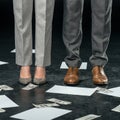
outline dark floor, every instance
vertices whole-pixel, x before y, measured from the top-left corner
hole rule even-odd
[[[14,91],[3,92],[0,92],[1,95],[6,95],[19,105],[21,106],[17,108],[12,108],[6,109],[6,113],[0,113],[0,120],[12,120],[9,116],[13,115],[18,113],[29,109],[33,107],[31,103],[45,103],[47,98],[51,98],[53,97],[64,100],[71,101],[72,103],[71,105],[65,106],[60,106],[60,108],[69,109],[67,110],[72,110],[72,113],[70,113],[56,119],[54,120],[73,120],[80,117],[84,116],[88,114],[93,114],[102,115],[102,117],[96,119],[101,120],[119,120],[120,118],[120,113],[113,112],[110,110],[120,104],[120,98],[97,94],[96,93],[89,97],[78,96],[66,95],[54,94],[46,93],[45,91],[50,88],[54,85],[64,85],[63,82],[63,78],[65,74],[66,70],[60,70],[60,65],[65,55],[65,49],[63,44],[61,40],[60,34],[53,36],[52,60],[52,64],[51,66],[47,68],[47,78],[48,84],[41,86],[30,91],[25,91],[20,88],[24,87],[18,84],[19,69],[20,68],[15,65],[15,54],[9,52],[14,49],[14,43],[7,42],[10,44],[6,44],[6,42],[1,42],[0,47],[0,61],[10,62],[9,63],[8,65],[1,65],[0,68],[0,84],[6,84],[14,88]],[[114,43],[113,41],[116,39],[120,39],[120,35],[114,33],[111,37],[111,42],[108,50],[109,62],[106,66],[105,69],[107,74],[109,78],[109,85],[104,87],[109,88],[120,86],[120,61],[119,63],[120,57],[120,48],[119,50],[120,43],[118,42]],[[80,77],[81,83],[77,86],[80,87],[96,87],[96,86],[92,84],[91,75],[91,66],[89,65],[88,58],[91,52],[89,53],[90,49],[90,44],[85,44],[88,46],[82,45],[81,51],[82,49],[82,55],[83,61],[84,61],[88,62],[88,66],[87,70],[81,70],[80,73]],[[33,73],[34,71],[34,66],[33,64],[31,72]],[[12,39],[12,37],[10,38],[4,37],[7,39]],[[88,54],[85,54],[87,49],[88,53],[87,51]]]

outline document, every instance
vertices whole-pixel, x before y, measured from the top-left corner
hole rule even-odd
[[[82,63],[79,69],[84,70],[88,69],[87,68],[87,62],[82,62]],[[68,69],[68,67],[65,62],[62,62],[61,67],[60,65],[60,69]]]
[[[41,108],[35,108],[22,112],[12,116],[10,117],[13,118],[25,120],[51,120],[55,118],[59,117],[71,112],[71,110],[67,110],[58,108],[48,107],[45,107]]]
[[[12,53],[16,53],[16,49],[15,49],[10,52]],[[33,48],[32,53],[35,53],[35,49],[34,50]]]
[[[120,112],[120,105],[118,105],[118,106],[112,109],[112,111],[116,112]]]
[[[29,84],[21,89],[26,90],[31,90],[39,86],[37,85],[35,85],[31,83],[29,83]]]
[[[50,98],[52,99],[47,99],[47,101],[56,103],[62,105],[68,105],[72,103],[68,101],[66,101],[61,100],[54,98]]]
[[[0,65],[4,65],[9,63],[8,62],[0,61]]]
[[[0,85],[0,89],[6,91],[13,90],[13,88],[7,85]]]
[[[120,87],[114,87],[116,88],[112,88],[104,91],[99,91],[98,93],[104,94],[107,95],[116,97],[120,97]]]
[[[58,107],[59,105],[55,103],[48,103],[44,104],[33,104],[33,106],[37,108],[46,107]]]
[[[0,113],[3,113],[7,111],[1,108],[0,109]]]
[[[90,115],[87,115],[83,117],[76,119],[74,120],[92,120],[100,117],[100,115],[88,114]]]
[[[0,108],[7,108],[18,107],[18,105],[6,96],[4,95],[0,95]]]
[[[96,90],[96,88],[91,88],[77,87],[72,87],[64,86],[56,85],[54,86],[45,92],[49,93],[53,93],[62,94],[75,95],[87,96],[91,96]]]

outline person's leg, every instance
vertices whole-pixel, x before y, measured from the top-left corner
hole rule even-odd
[[[54,9],[54,0],[35,0],[35,8],[36,16],[35,14],[36,22],[36,40],[35,49],[36,53],[35,58],[36,58],[35,63],[36,67],[35,74],[34,78],[37,80],[33,80],[35,81],[33,82],[38,81],[35,83],[40,84],[40,80],[41,81],[45,79],[45,67],[51,64],[51,50],[52,28],[53,15]]]
[[[82,40],[82,19],[83,9],[83,5],[84,1],[82,0],[64,0],[64,8],[63,25],[63,41],[65,45],[67,53],[67,56],[65,57],[65,61],[68,66],[71,67],[80,67],[81,62],[80,55],[80,47]]]
[[[78,68],[79,68],[81,63],[80,54],[80,47],[82,40],[82,19],[83,9],[83,5],[84,1],[82,0],[64,0],[64,14],[63,19],[63,39],[67,52],[67,56],[65,57],[65,61],[69,68],[66,74],[64,79],[64,83],[68,85],[75,85],[79,83],[79,72]]]
[[[32,63],[32,21],[31,23],[32,19],[32,12],[33,4],[33,0],[13,0],[14,11],[15,21],[15,37],[16,53],[16,64],[22,66],[31,65]]]
[[[32,12],[33,4],[33,0],[13,0],[14,13],[15,19],[15,38],[16,54],[16,64],[21,66],[20,75],[20,79],[22,83],[23,81],[23,84],[27,84],[31,79],[30,68],[31,63],[32,65],[32,21],[31,23],[32,19]]]
[[[111,30],[111,18],[112,4],[112,0],[91,0],[92,16],[92,56],[90,58],[90,63],[92,64],[93,68],[93,72],[94,82],[100,84],[107,84],[107,78],[105,74],[101,74],[104,73],[103,67],[105,66],[108,60],[106,53],[106,49],[107,50],[110,38]],[[99,74],[101,75],[98,75]]]

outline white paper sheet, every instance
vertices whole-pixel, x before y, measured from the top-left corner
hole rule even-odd
[[[19,113],[10,117],[24,120],[52,120],[53,119],[61,116],[71,112],[71,110],[60,109],[58,108],[47,107],[43,108],[35,108],[25,111],[21,113]]]
[[[7,111],[1,108],[0,109],[0,113],[3,113]]]
[[[15,49],[10,52],[12,53],[16,53],[16,49]],[[33,48],[32,53],[35,53],[35,49],[34,50]]]
[[[26,90],[31,90],[39,86],[31,83],[29,83],[29,84],[21,89]]]
[[[52,93],[64,94],[75,95],[87,96],[91,96],[96,90],[96,88],[90,88],[78,87],[74,87],[62,86],[56,85],[54,86],[45,92]]]
[[[119,112],[120,114],[120,105],[118,105],[118,106],[112,109],[112,111],[117,112]]]
[[[0,61],[0,65],[8,64],[8,62]]]
[[[92,120],[97,118],[101,116],[99,115],[90,114],[88,115],[87,115],[83,117],[76,119],[74,120]]]
[[[0,108],[6,108],[17,107],[19,106],[10,99],[6,96],[4,95],[0,95]]]
[[[16,51],[16,49],[15,49],[11,51],[11,53],[15,53]]]
[[[12,90],[15,89],[7,85],[0,85],[0,90],[9,91],[10,90]]]
[[[86,70],[87,68],[87,62],[82,62],[82,63],[79,69]],[[65,62],[62,62],[61,67],[60,65],[60,69],[68,69],[68,67]]]
[[[98,92],[99,93],[107,95],[116,97],[120,97],[120,87],[116,87],[114,88],[108,89],[108,91]]]

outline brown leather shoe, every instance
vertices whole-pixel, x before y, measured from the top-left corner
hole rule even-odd
[[[93,78],[93,83],[97,85],[107,85],[108,83],[108,79],[104,71],[103,67],[99,66],[95,66],[94,68],[93,66],[92,72],[93,76],[92,80]]]
[[[79,84],[79,69],[75,67],[69,67],[69,68],[64,78],[64,84],[69,85],[75,85]]]

